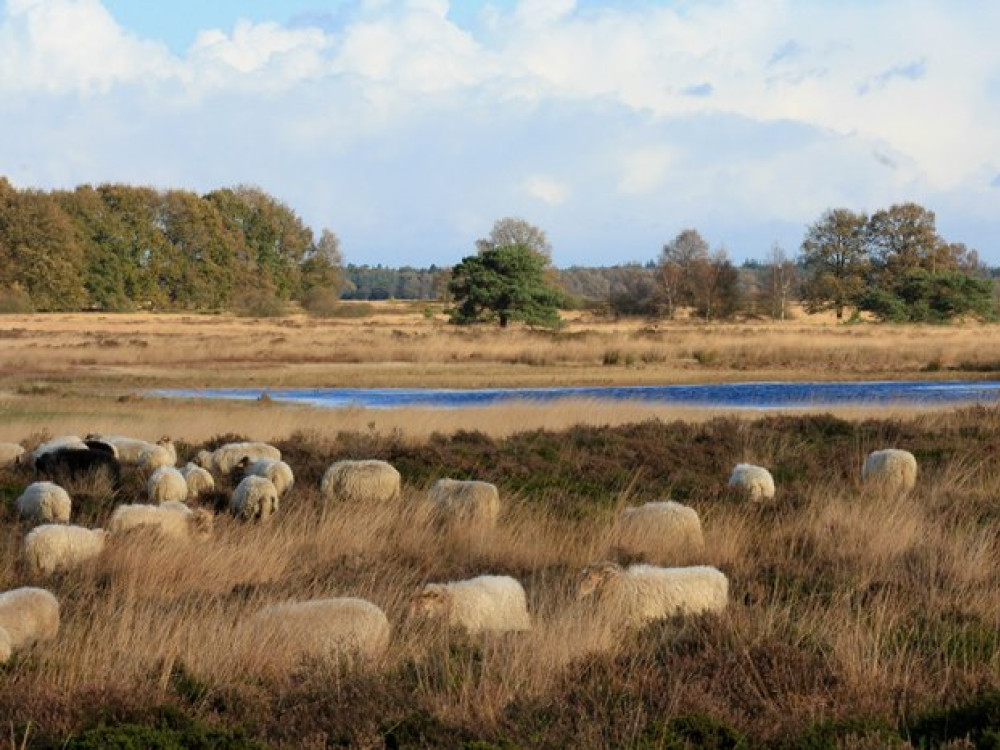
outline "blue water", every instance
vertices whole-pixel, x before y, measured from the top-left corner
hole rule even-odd
[[[332,408],[357,407],[384,409],[417,406],[456,408],[492,405],[511,401],[550,402],[568,399],[639,402],[704,407],[747,409],[769,409],[842,405],[937,404],[988,404],[1000,401],[1000,381],[937,381],[903,382],[878,381],[874,382],[765,382],[653,386],[612,386],[590,387],[458,389],[349,389],[327,388],[303,389],[180,389],[154,391],[157,396],[253,400],[265,393],[275,401]]]

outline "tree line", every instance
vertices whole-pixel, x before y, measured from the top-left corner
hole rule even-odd
[[[884,321],[940,321],[967,315],[991,319],[996,311],[993,279],[974,251],[939,236],[933,212],[913,203],[895,205],[869,215],[842,208],[828,210],[807,229],[796,256],[775,244],[766,258],[734,265],[724,247],[712,249],[695,228],[684,229],[664,245],[656,259],[610,267],[555,269],[551,262],[551,246],[543,230],[515,216],[497,220],[488,236],[475,242],[475,252],[452,267],[412,268],[344,264],[336,233],[324,228],[318,239],[290,207],[256,187],[243,185],[204,193],[113,184],[52,191],[18,190],[0,176],[0,309],[55,311],[88,310],[269,310],[268,305],[294,300],[328,310],[339,299],[428,299],[448,302],[455,322],[520,320],[537,325],[557,325],[559,307],[589,307],[616,315],[672,318],[681,313],[710,321],[740,316],[787,317],[792,302],[802,302],[808,312],[869,313]]]
[[[186,190],[167,190],[112,184],[79,187],[70,191],[17,190],[5,179],[0,177],[0,291],[7,303],[41,311],[102,310],[110,311],[231,309],[272,300],[302,299],[318,289],[340,290],[342,269],[339,241],[331,230],[323,230],[318,238],[289,207],[257,187],[243,186],[215,190],[202,196]]]

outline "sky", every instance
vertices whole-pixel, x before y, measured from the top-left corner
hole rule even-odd
[[[421,266],[457,264],[502,216],[522,217],[547,232],[557,266],[654,261],[664,244],[689,227],[738,261],[766,258],[776,243],[794,255],[807,228],[831,207],[870,212],[912,200],[935,212],[942,237],[975,248],[986,262],[1000,266],[1000,19],[1000,0],[493,0],[170,0],[0,0],[0,172],[19,188],[50,189],[114,182],[204,191],[241,184],[255,184],[288,205],[318,234],[325,227],[337,232],[348,263]]]

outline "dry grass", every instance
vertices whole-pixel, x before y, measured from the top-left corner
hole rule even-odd
[[[52,384],[105,387],[121,390],[159,386],[337,386],[451,386],[456,387],[627,384],[777,379],[850,379],[880,377],[943,377],[952,369],[995,371],[1000,364],[1000,328],[994,325],[930,326],[838,325],[806,319],[780,323],[706,325],[690,322],[619,322],[578,315],[560,332],[536,332],[519,328],[459,327],[402,310],[368,319],[316,320],[301,315],[259,320],[217,316],[181,315],[18,315],[0,317],[0,374],[13,385]]]
[[[0,671],[0,715],[10,722],[11,746],[59,747],[76,732],[127,722],[163,726],[162,706],[216,728],[239,726],[271,746],[458,747],[477,739],[508,747],[698,747],[697,736],[673,720],[706,721],[700,730],[743,734],[752,746],[881,747],[908,737],[931,747],[928,711],[1000,693],[1000,470],[1000,410],[841,409],[833,416],[718,417],[713,411],[586,402],[473,409],[322,410],[253,402],[170,401],[135,395],[138,390],[163,386],[505,386],[692,382],[721,380],[955,377],[1000,367],[1000,330],[994,326],[916,327],[840,326],[803,319],[784,324],[726,325],[620,323],[579,317],[558,333],[453,328],[405,307],[382,306],[371,320],[241,319],[218,316],[84,315],[0,317],[0,439],[32,443],[44,435],[97,432],[178,439],[183,460],[222,432],[279,443],[298,480],[278,517],[259,528],[220,518],[214,538],[204,543],[172,544],[142,536],[114,541],[96,564],[43,581],[29,579],[19,559],[23,528],[12,507],[29,476],[0,468],[0,589],[42,582],[58,594],[64,612],[58,641],[26,652]],[[618,634],[573,604],[571,590],[578,567],[613,555],[615,509],[670,496],[697,508],[706,534],[705,554],[675,562],[715,564],[731,578],[731,606],[724,616],[662,621],[636,633]],[[302,661],[289,649],[267,647],[241,624],[259,607],[279,600],[358,595],[383,606],[394,628],[389,652],[373,663]],[[529,634],[472,639],[409,620],[408,599],[426,581],[467,577],[486,572],[513,574],[524,583],[537,627]],[[414,510],[433,478],[447,475],[496,482],[506,503],[499,527],[491,533],[436,529]],[[384,458],[400,468],[407,488],[398,506],[324,508],[317,489],[324,468],[337,458]],[[857,479],[866,452],[891,445],[913,449],[921,463],[918,490],[906,498],[880,497]],[[733,464],[747,461],[772,467],[780,490],[773,506],[747,506],[724,487]],[[143,478],[129,472],[121,497],[99,486],[74,486],[75,521],[104,524],[115,502],[139,501]],[[956,748],[976,727],[946,735]],[[206,501],[225,503],[225,489]]]
[[[97,715],[142,721],[156,705],[172,705],[213,724],[251,724],[257,737],[279,746],[399,744],[460,746],[465,737],[537,747],[646,745],[670,717],[699,715],[749,736],[753,744],[798,746],[818,722],[875,720],[891,727],[919,727],[921,713],[1000,685],[1000,517],[994,503],[1000,492],[1000,411],[974,409],[905,421],[840,422],[826,417],[642,425],[516,435],[504,441],[457,435],[424,443],[363,434],[332,440],[302,435],[281,445],[299,480],[279,515],[260,527],[221,518],[212,541],[170,544],[143,536],[116,540],[96,564],[43,582],[28,579],[17,558],[22,529],[11,517],[9,500],[27,478],[10,470],[0,472],[7,522],[0,529],[0,589],[41,582],[55,590],[64,607],[59,640],[32,650],[6,668],[0,690],[0,711],[20,727],[30,719],[43,737],[59,738],[93,725]],[[662,497],[672,491],[700,511],[707,540],[704,555],[679,562],[717,565],[731,578],[731,605],[725,615],[659,622],[635,634],[616,633],[572,602],[572,583],[581,565],[613,556],[615,508]],[[383,606],[394,628],[389,652],[375,662],[304,662],[240,626],[264,603],[324,596],[360,596]],[[486,572],[514,575],[524,583],[536,626],[531,633],[474,639],[409,620],[408,601],[425,581],[462,578]],[[500,484],[506,508],[495,532],[439,531],[415,511],[432,477],[471,472]],[[402,470],[407,489],[397,505],[323,507],[317,481],[330,459],[362,453],[390,459]],[[858,472],[865,453],[890,442],[912,448],[922,460],[918,488],[908,497],[885,497],[859,483]],[[724,488],[729,467],[744,458],[767,462],[779,479],[779,494],[772,506],[747,505]],[[853,731],[875,748],[880,735],[864,721]]]

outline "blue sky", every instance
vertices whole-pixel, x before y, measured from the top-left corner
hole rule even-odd
[[[19,187],[48,189],[111,181],[204,191],[241,183],[254,183],[286,202],[315,229],[336,230],[349,262],[420,265],[456,263],[503,216],[520,216],[547,230],[558,266],[651,260],[677,232],[692,226],[736,260],[765,257],[774,242],[796,252],[806,226],[832,206],[868,211],[914,200],[936,212],[942,235],[975,248],[990,263],[1000,263],[1000,51],[992,38],[1000,24],[1000,3],[971,0],[879,0],[832,2],[817,0],[508,0],[481,3],[440,0],[175,0],[0,0],[0,172]]]

